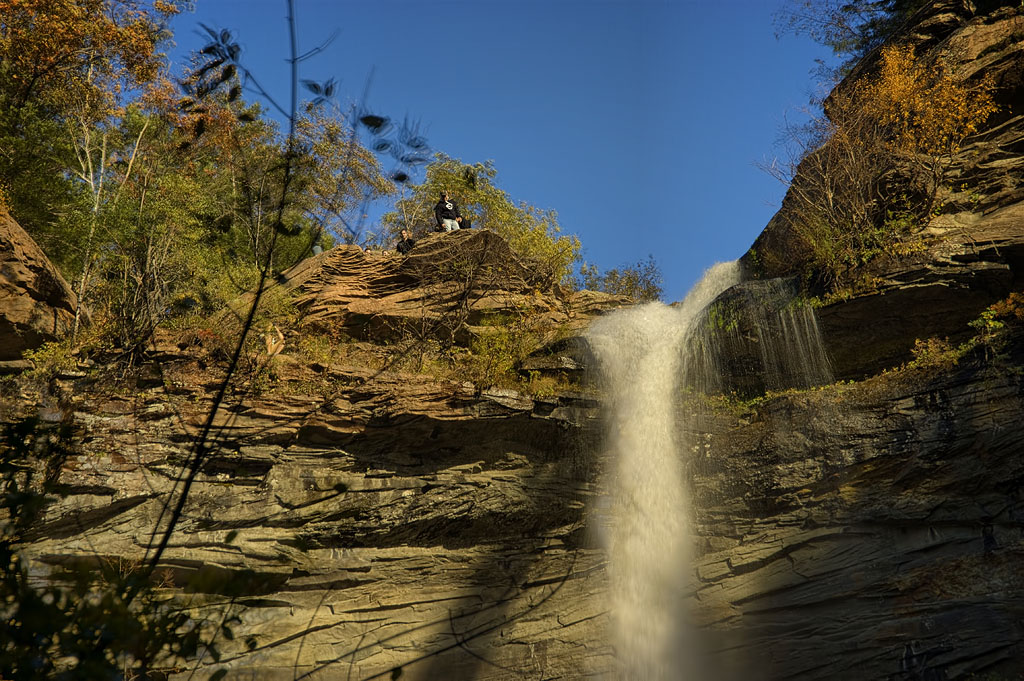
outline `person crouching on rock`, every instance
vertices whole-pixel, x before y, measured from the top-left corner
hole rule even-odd
[[[450,199],[450,195],[448,191],[444,190],[440,192],[440,199],[435,206],[435,216],[438,227],[438,231],[448,232],[460,229],[463,219],[459,212],[457,204]]]
[[[404,255],[410,251],[416,243],[415,240],[410,237],[409,232],[405,229],[401,229],[401,240],[396,245],[396,249],[398,253]]]

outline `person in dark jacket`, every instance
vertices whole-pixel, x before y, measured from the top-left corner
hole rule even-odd
[[[416,242],[410,236],[406,229],[401,229],[401,239],[396,246],[396,250],[403,255],[407,253],[412,249]]]
[[[460,229],[463,219],[455,202],[451,200],[449,192],[445,190],[440,192],[440,199],[435,206],[434,212],[438,227],[438,231],[448,232]]]

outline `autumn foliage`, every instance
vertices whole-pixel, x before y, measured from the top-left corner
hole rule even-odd
[[[902,243],[928,220],[936,207],[936,199],[963,144],[996,109],[990,81],[970,83],[960,80],[940,61],[922,59],[909,46],[892,45],[881,48],[875,71],[851,83],[845,81],[825,100],[824,113],[792,138],[799,144],[799,157],[789,170],[790,188],[780,216],[796,239],[796,248],[789,255],[796,258],[814,283],[829,291],[853,284],[860,266],[880,255],[896,256],[908,248]]]
[[[926,63],[916,58],[912,47],[895,45],[882,48],[878,75],[858,85],[854,98],[863,108],[865,113],[879,125],[895,151],[910,154],[924,154],[932,157],[947,156],[957,152],[965,139],[978,131],[979,126],[997,109],[991,94],[992,86],[987,80],[972,86],[959,80],[940,62]]]
[[[179,10],[176,3],[162,0],[152,3],[144,3],[137,0],[0,0],[0,55],[8,104],[19,107],[34,101],[60,109],[81,102],[108,103],[127,87],[137,86],[154,79],[160,66],[160,55],[155,51],[161,38],[161,23]]]

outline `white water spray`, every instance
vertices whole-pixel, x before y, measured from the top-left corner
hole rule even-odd
[[[611,412],[609,442],[616,463],[610,484],[612,526],[608,540],[613,621],[613,643],[624,681],[694,680],[693,651],[689,649],[683,596],[688,585],[690,532],[682,466],[674,423],[675,392],[681,380],[681,345],[706,306],[719,294],[740,281],[740,266],[735,262],[718,264],[709,269],[679,307],[653,303],[612,314],[594,323],[587,336],[608,383]]]

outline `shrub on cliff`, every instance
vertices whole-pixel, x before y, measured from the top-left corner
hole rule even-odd
[[[638,302],[650,302],[660,299],[663,292],[661,285],[663,281],[661,270],[652,256],[631,265],[625,265],[602,272],[594,265],[585,263],[580,267],[579,274],[574,283],[579,288],[626,296]]]
[[[898,255],[907,248],[900,243],[931,216],[938,190],[946,182],[951,163],[966,138],[973,134],[995,109],[990,82],[968,83],[957,80],[940,61],[927,61],[914,54],[912,47],[895,45],[882,48],[877,71],[857,81],[842,84],[825,100],[825,114],[814,119],[809,127],[792,136],[799,152],[797,159],[787,170],[772,169],[778,175],[792,179],[780,216],[797,241],[787,253],[762,254],[762,258],[795,258],[797,268],[826,288],[834,290],[852,284],[857,268],[880,254]],[[782,263],[761,262],[770,270],[779,268]]]
[[[402,229],[411,229],[419,225],[434,224],[433,208],[441,190],[448,190],[459,205],[463,216],[470,220],[474,228],[488,229],[502,236],[516,253],[537,263],[542,274],[553,284],[570,275],[573,264],[579,260],[580,242],[575,236],[561,235],[555,212],[541,210],[522,201],[517,203],[494,183],[497,171],[491,161],[469,165],[439,153],[434,161],[426,167],[426,177],[422,183],[410,187],[411,194],[396,201],[395,210],[385,215],[382,220],[395,235]]]

